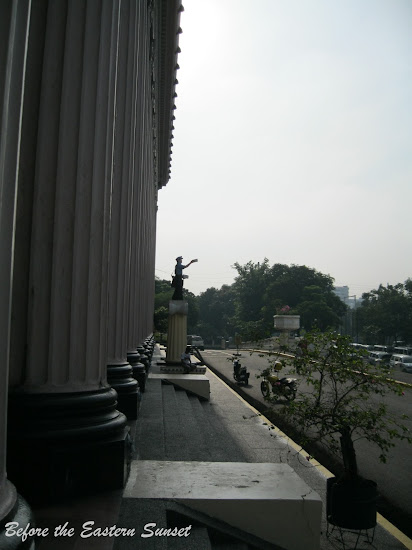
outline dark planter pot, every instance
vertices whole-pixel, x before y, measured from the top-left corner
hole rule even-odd
[[[327,504],[326,509],[327,521],[331,524],[342,528],[357,530],[368,529],[375,527],[377,514],[376,505],[378,493],[377,492],[377,486],[375,481],[359,479],[354,481],[344,480],[337,480],[337,478],[329,478],[327,481]]]

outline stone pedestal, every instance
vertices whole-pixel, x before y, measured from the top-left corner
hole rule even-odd
[[[279,342],[281,346],[287,346],[289,342],[290,333],[294,331],[299,330],[300,326],[300,315],[274,315],[274,328],[281,332]]]
[[[181,356],[187,345],[187,326],[188,304],[187,302],[179,300],[170,300],[169,305],[168,332],[166,359],[166,364],[180,364],[181,360]]]

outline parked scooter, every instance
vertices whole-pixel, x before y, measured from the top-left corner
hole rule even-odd
[[[234,359],[233,362],[233,376],[237,383],[243,383],[247,386],[250,374],[251,373],[247,372],[247,367],[241,365],[240,361],[238,359]]]
[[[265,399],[269,398],[272,394],[281,396],[290,401],[294,400],[296,398],[297,388],[297,379],[289,377],[280,378],[275,374],[269,373],[264,376],[264,379],[261,383],[261,392]],[[282,367],[281,363],[277,361],[274,366],[274,370],[280,371]]]

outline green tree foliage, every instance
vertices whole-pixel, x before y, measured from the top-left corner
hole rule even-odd
[[[321,330],[325,330],[338,327],[340,323],[341,317],[346,310],[345,304],[332,292],[326,292],[321,287],[314,285],[304,287],[302,294],[302,300],[296,308],[301,316],[301,325],[309,331],[317,327]]]
[[[291,307],[291,314],[301,315],[301,327],[309,331],[316,327],[322,331],[338,328],[347,307],[333,292],[333,278],[306,266],[278,264],[271,265],[266,257],[262,262],[241,264],[235,263],[233,267],[238,272],[233,285],[225,285],[218,289],[212,287],[197,296],[185,289],[185,298],[189,303],[188,333],[200,334],[208,341],[222,337],[226,339],[238,332],[241,336],[243,341],[260,339],[273,334],[273,317],[285,304]],[[355,311],[357,331],[366,342],[381,343],[403,340],[407,343],[412,343],[412,280],[408,279],[404,284],[382,286],[363,295],[362,305]],[[155,330],[164,332],[167,325],[167,317],[168,305],[173,293],[169,280],[155,279]]]
[[[234,298],[231,286],[227,285],[223,285],[220,290],[213,287],[200,294],[198,299],[199,313],[198,333],[209,341],[215,338],[222,337],[226,339],[234,333],[234,329],[232,321],[234,314]]]
[[[163,306],[159,306],[154,312],[154,329],[156,332],[163,333],[167,333],[168,329],[168,308],[167,308]]]
[[[265,300],[266,296],[266,291],[271,281],[269,261],[265,258],[263,262],[256,264],[249,262],[243,266],[236,262],[233,267],[237,270],[238,274],[233,285],[232,284],[235,298],[235,307],[236,323],[239,324],[262,320],[264,308],[267,305]]]
[[[199,310],[198,297],[190,291],[184,290],[184,298],[188,303],[188,309],[187,330],[188,334],[198,334]]]
[[[350,338],[330,332],[314,331],[306,334],[304,351],[295,357],[293,365],[304,387],[302,391],[298,390],[297,398],[282,408],[281,414],[294,426],[299,427],[299,441],[303,447],[312,442],[317,442],[342,459],[346,477],[354,479],[358,474],[355,444],[359,439],[366,439],[380,449],[380,460],[385,463],[388,453],[398,439],[412,442],[410,430],[401,422],[407,417],[399,418],[392,415],[384,398],[387,394],[394,394],[402,398],[403,394],[402,388],[394,381],[388,378],[388,373],[383,370],[381,366],[370,365],[365,359],[365,352],[353,348],[350,344]],[[269,370],[274,369],[274,362],[271,358]],[[269,395],[268,400],[273,402],[274,398]]]
[[[390,343],[397,340],[402,340],[407,343],[412,342],[412,280],[408,279],[404,284],[400,283],[395,285],[379,286],[380,287],[362,295],[363,300],[356,313],[359,330],[364,340],[380,344]]]
[[[168,327],[168,314],[169,302],[172,298],[173,292],[170,281],[158,279],[156,276],[155,283],[154,326],[154,331],[161,333],[167,333]]]
[[[291,307],[291,314],[301,314],[301,326],[310,330],[314,325],[322,329],[339,327],[341,317],[346,310],[346,306],[333,292],[333,278],[306,266],[275,264],[271,267],[267,259],[257,264],[250,262],[242,266],[237,263],[233,265],[238,274],[233,285],[235,301],[235,314],[234,323],[239,331],[260,331],[260,337],[269,336],[273,331],[273,316],[285,303]]]
[[[160,279],[156,277],[155,280],[155,310],[160,307],[164,307],[168,308],[169,301],[171,300],[173,293],[173,289],[170,281]]]

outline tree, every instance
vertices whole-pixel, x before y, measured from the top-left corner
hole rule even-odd
[[[364,294],[362,302],[357,312],[358,327],[365,341],[371,340],[375,343],[387,344],[400,339],[406,342],[412,342],[412,280],[408,279],[404,284],[388,285],[385,288],[382,284],[376,289]]]
[[[261,339],[273,332],[273,315],[285,304],[289,305],[295,313],[302,315],[304,328],[310,328],[316,324],[325,328],[338,328],[341,317],[346,310],[346,306],[333,292],[333,278],[306,266],[274,264],[271,268],[266,257],[263,262],[256,264],[249,262],[243,266],[237,263],[233,265],[238,274],[233,285],[235,304],[235,319],[237,328],[246,324],[250,328],[250,323],[254,323],[254,328],[259,329]]]
[[[245,322],[255,322],[260,321],[264,318],[263,309],[266,304],[265,299],[266,290],[271,281],[271,272],[268,259],[266,257],[262,263],[258,262],[257,264],[250,262],[242,266],[236,262],[233,267],[237,270],[238,274],[232,287],[235,297],[235,315],[236,325]]]
[[[198,297],[191,292],[186,290],[184,292],[184,300],[188,302],[188,307],[187,330],[187,334],[196,334],[198,331],[199,312]]]
[[[167,333],[168,329],[168,308],[167,308],[163,306],[159,306],[154,312],[154,329],[156,332],[163,333]]]
[[[318,328],[323,331],[329,329],[337,328],[340,324],[340,320],[347,308],[345,304],[332,292],[325,292],[321,287],[314,285],[304,287],[302,294],[302,300],[297,306],[296,311],[301,317],[301,326],[308,330]]]
[[[219,337],[227,338],[234,333],[234,327],[232,322],[234,315],[234,298],[231,285],[223,285],[220,290],[213,287],[208,289],[198,297],[199,315],[198,331],[205,339],[212,340]]]
[[[283,407],[281,414],[291,425],[299,427],[298,439],[302,446],[315,442],[320,443],[332,454],[340,456],[343,462],[345,478],[355,480],[358,476],[355,442],[363,438],[380,448],[380,461],[385,462],[388,452],[396,439],[412,442],[411,434],[400,418],[396,418],[391,415],[384,399],[385,395],[392,393],[403,396],[402,390],[396,382],[388,378],[388,373],[382,370],[381,366],[371,365],[365,361],[364,351],[353,348],[350,344],[350,338],[331,332],[322,333],[314,330],[305,336],[305,351],[294,358],[293,365],[301,379],[309,389],[298,393],[297,399]]]
[[[171,287],[170,281],[158,279],[156,276],[155,281],[154,314],[154,331],[162,333],[167,333],[168,327],[168,314],[169,302],[171,299],[173,293],[173,289]]]

